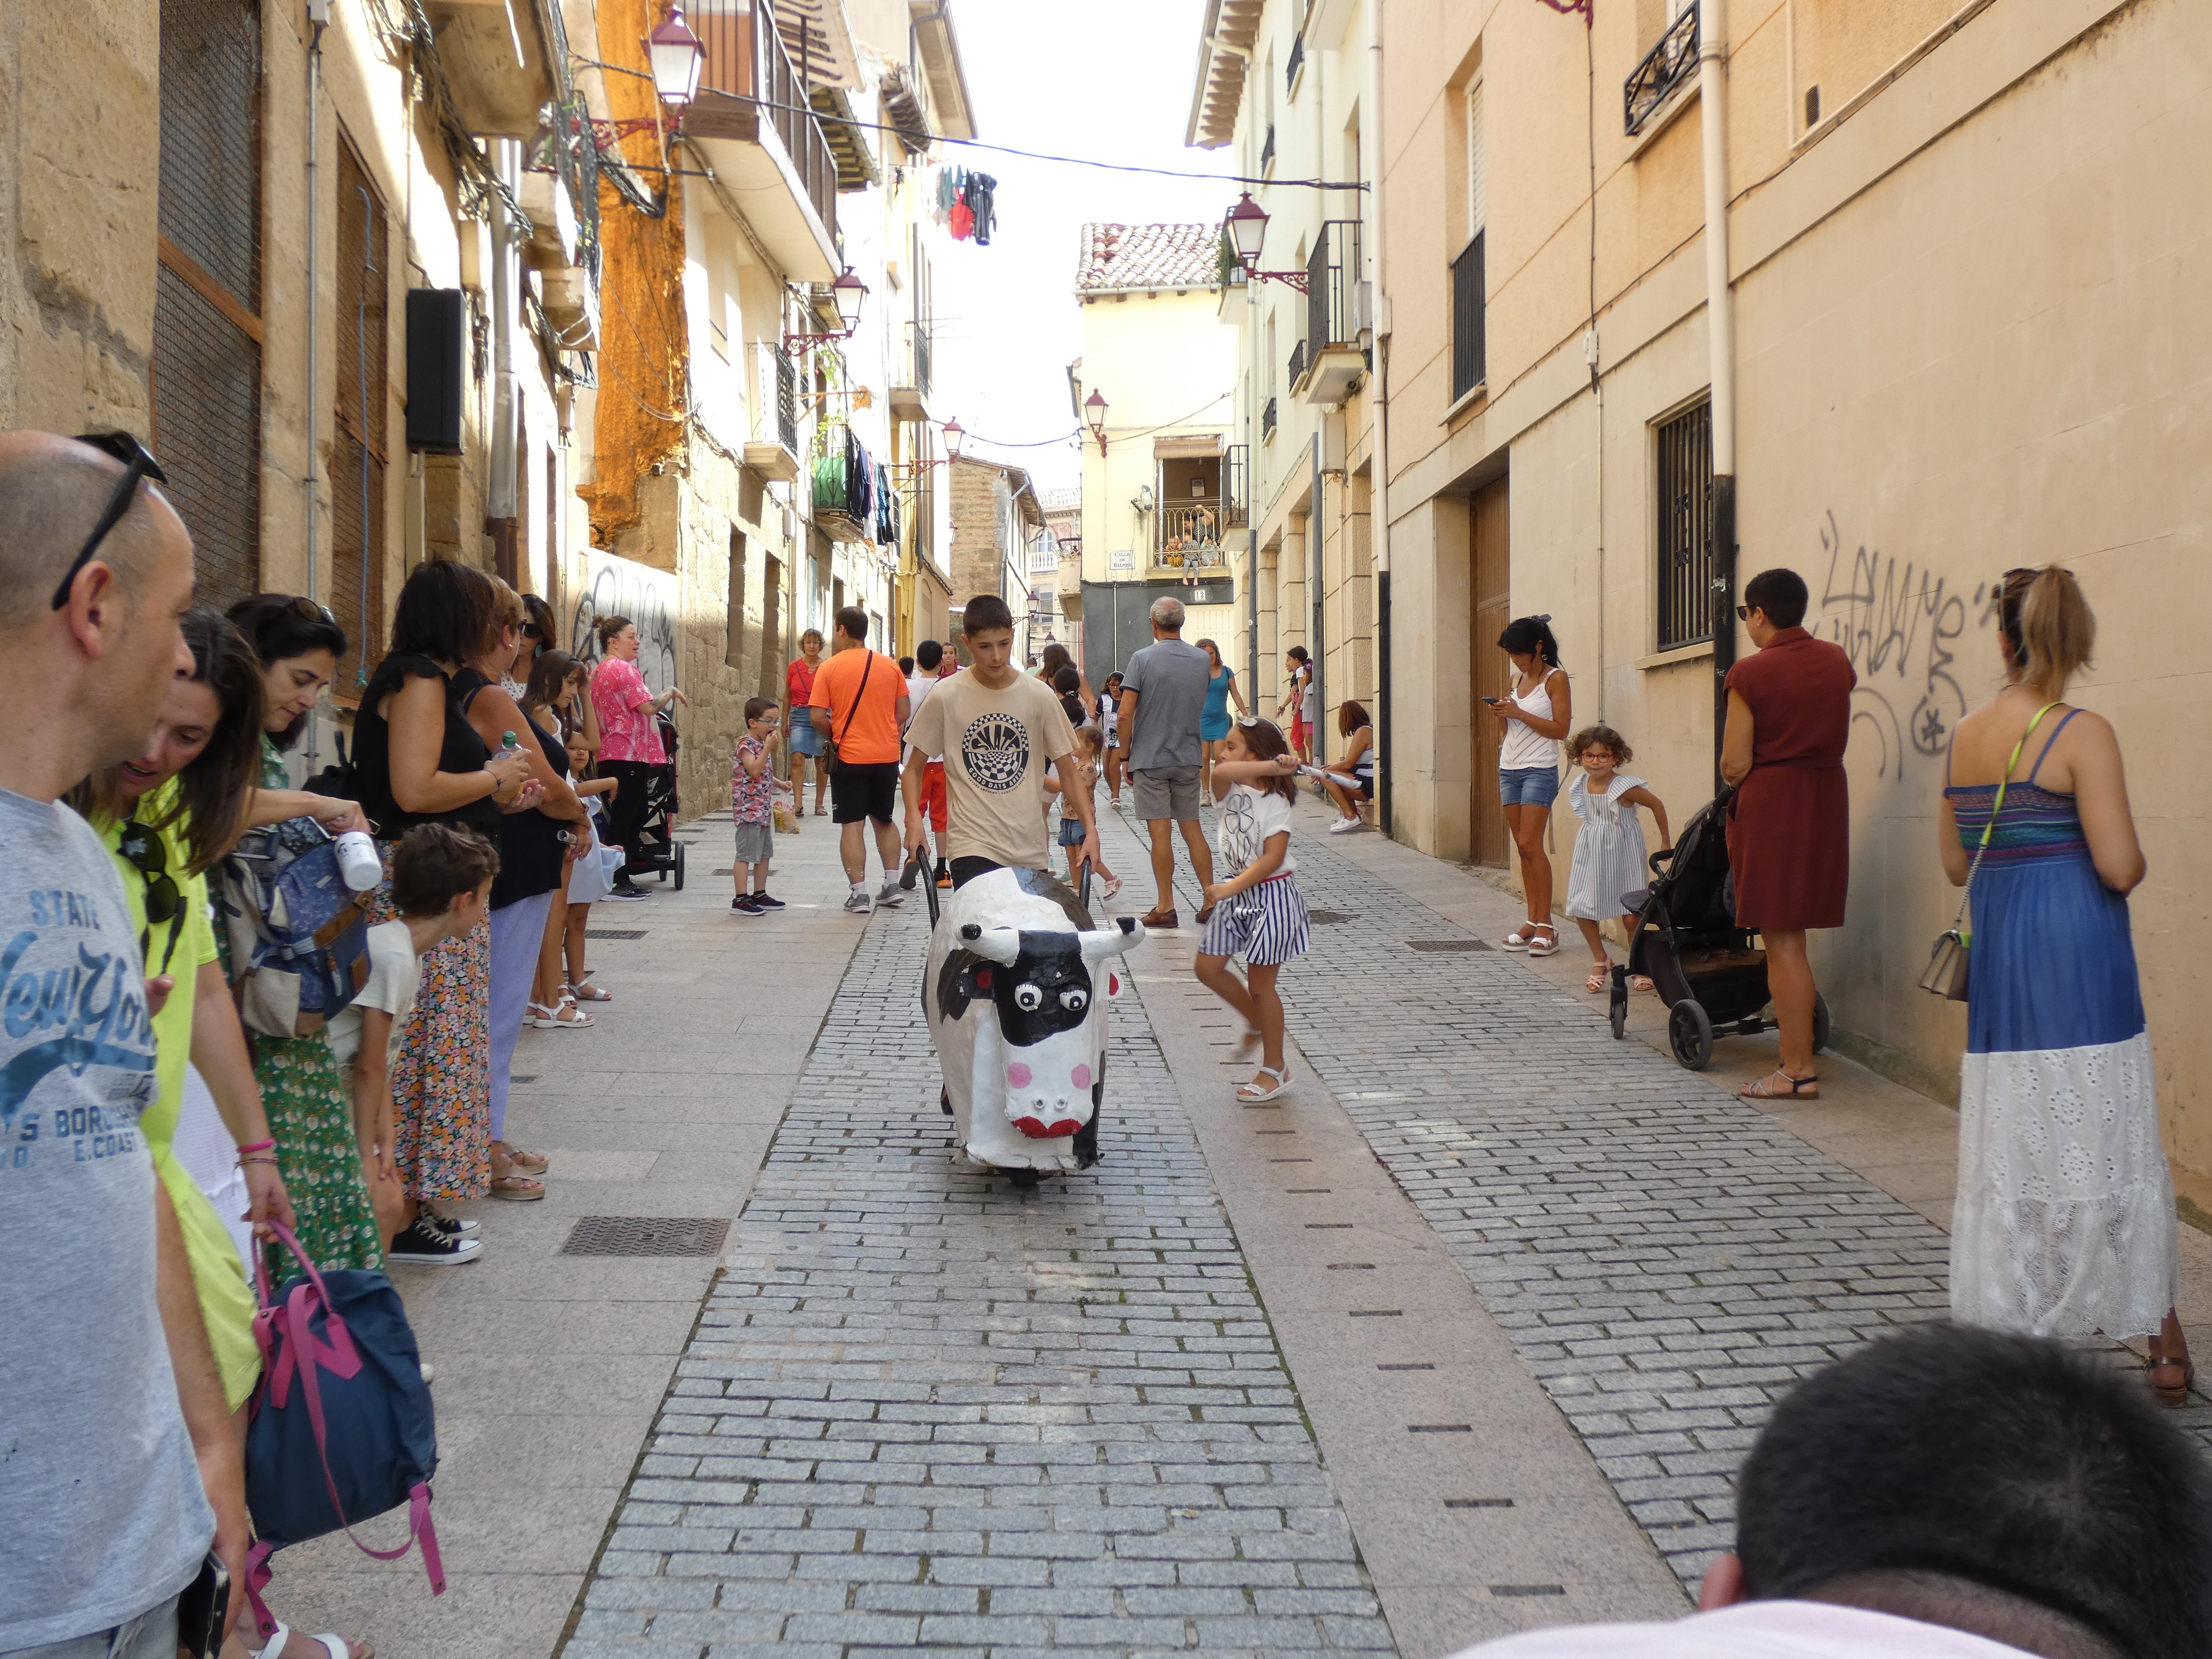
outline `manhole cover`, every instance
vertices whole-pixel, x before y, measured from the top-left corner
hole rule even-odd
[[[586,939],[592,939],[635,940],[647,937],[647,929],[602,928],[586,927]]]
[[[589,1216],[579,1219],[560,1253],[568,1255],[634,1257],[653,1256],[712,1256],[721,1250],[730,1224],[727,1218],[659,1217]]]
[[[1486,941],[1476,939],[1407,940],[1407,947],[1413,951],[1430,953],[1452,953],[1490,951],[1492,947]]]
[[[1354,913],[1329,909],[1310,909],[1308,913],[1310,923],[1319,925],[1346,924],[1355,919]]]

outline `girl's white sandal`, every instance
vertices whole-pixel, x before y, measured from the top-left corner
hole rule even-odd
[[[1273,1068],[1262,1066],[1258,1068],[1259,1075],[1272,1077],[1277,1079],[1272,1087],[1261,1087],[1249,1081],[1237,1086],[1235,1092],[1237,1100],[1248,1103],[1259,1103],[1274,1100],[1286,1092],[1289,1086],[1287,1067]]]

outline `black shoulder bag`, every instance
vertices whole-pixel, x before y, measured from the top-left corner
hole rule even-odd
[[[825,769],[834,775],[846,763],[842,760],[839,746],[850,727],[860,705],[876,653],[871,648],[864,663],[862,677],[841,729],[828,743],[823,760]]]

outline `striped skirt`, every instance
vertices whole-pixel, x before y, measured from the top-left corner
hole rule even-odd
[[[1293,873],[1285,872],[1219,902],[1206,923],[1199,949],[1201,954],[1221,957],[1244,956],[1251,966],[1275,966],[1305,954],[1310,947],[1308,909]]]

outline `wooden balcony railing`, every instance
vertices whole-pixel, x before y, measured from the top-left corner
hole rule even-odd
[[[810,104],[808,88],[794,64],[769,0],[700,0],[687,15],[707,52],[700,83],[705,88],[750,101],[759,119],[773,129],[832,244],[836,235],[837,171],[835,156]]]

